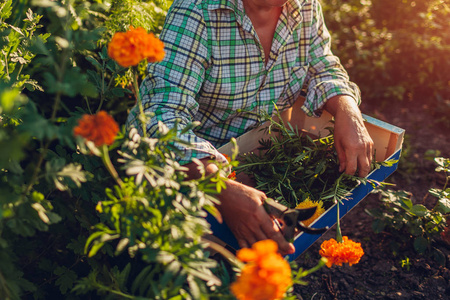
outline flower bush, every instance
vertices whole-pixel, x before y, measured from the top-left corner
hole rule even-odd
[[[0,4],[0,153],[0,299],[7,299],[69,299],[87,298],[198,299],[232,297],[229,284],[236,278],[210,258],[203,236],[211,231],[205,219],[206,211],[217,215],[215,195],[223,189],[225,179],[219,173],[187,181],[183,168],[175,159],[176,149],[173,143],[181,143],[175,131],[161,124],[157,137],[138,136],[136,129],[125,132],[123,126],[129,108],[140,101],[137,88],[147,61],[158,61],[164,56],[163,45],[151,32],[158,33],[169,3],[131,1],[33,1],[32,5],[21,1],[6,0]],[[148,22],[150,15],[156,22]],[[306,276],[304,271],[297,278]]]
[[[205,210],[214,213],[215,194],[223,187],[223,180],[217,176],[203,177],[197,180],[185,180],[183,169],[174,159],[173,143],[177,141],[176,134],[161,125],[160,135],[154,139],[141,138],[132,131],[127,134],[121,128],[129,109],[136,101],[131,83],[137,83],[140,66],[125,69],[108,56],[107,43],[117,30],[115,20],[122,19],[124,30],[139,25],[151,15],[162,21],[160,14],[167,10],[167,6],[146,5],[136,1],[36,1],[31,5],[9,0],[0,3],[0,100],[1,125],[0,130],[1,155],[0,210],[0,299],[33,299],[103,297],[133,298],[141,296],[149,299],[178,297],[199,299],[214,294],[213,287],[221,283],[210,271],[217,264],[208,257],[202,237],[210,229],[204,218]],[[156,49],[142,53],[145,59],[156,60],[162,57],[161,43],[150,34],[140,42],[158,44]],[[123,18],[133,11],[133,21]]]

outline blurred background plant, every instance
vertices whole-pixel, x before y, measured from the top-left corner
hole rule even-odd
[[[387,106],[394,101],[405,101],[410,100],[417,105],[421,104],[425,100],[436,104],[432,108],[446,126],[450,126],[450,121],[447,116],[450,112],[450,45],[450,31],[447,26],[450,18],[450,6],[447,0],[425,0],[421,1],[409,0],[332,0],[322,1],[325,18],[333,39],[333,51],[339,57],[349,73],[351,79],[359,85],[364,101],[379,106]]]

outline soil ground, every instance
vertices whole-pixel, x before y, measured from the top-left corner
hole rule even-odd
[[[450,299],[450,244],[440,239],[433,245],[444,253],[446,260],[445,265],[440,265],[431,257],[417,254],[411,246],[395,254],[390,246],[393,237],[387,233],[375,234],[371,227],[373,219],[364,210],[379,206],[380,202],[378,194],[370,194],[341,220],[342,234],[362,244],[365,254],[357,265],[329,268],[325,267],[307,277],[308,285],[295,287],[299,299],[329,300],[327,299]],[[430,150],[440,150],[440,156],[450,157],[449,120],[450,116],[439,112],[437,108],[428,104],[415,103],[405,100],[398,103],[390,103],[388,107],[367,104],[360,106],[363,112],[376,118],[405,129],[406,135],[403,147],[403,151],[398,170],[386,180],[396,185],[390,189],[404,190],[412,193],[414,203],[420,203],[432,208],[436,199],[427,193],[430,188],[442,188],[444,183],[444,174],[435,172],[435,162],[425,158],[425,151]],[[306,269],[314,266],[320,258],[319,253],[320,245],[325,239],[335,238],[335,228],[332,228],[303,254],[297,260],[300,266]],[[401,261],[409,258],[410,266],[402,266]]]

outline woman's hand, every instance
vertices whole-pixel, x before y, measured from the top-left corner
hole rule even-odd
[[[227,187],[222,191],[218,197],[221,203],[218,208],[224,220],[236,238],[240,247],[250,247],[254,243],[261,240],[270,239],[274,240],[279,245],[279,252],[283,255],[292,254],[295,250],[294,246],[286,241],[280,230],[265,210],[263,204],[267,197],[264,193],[245,184],[238,182],[239,179],[248,184],[252,184],[252,178],[238,173],[237,181],[227,179],[226,183]],[[189,179],[197,178],[200,176],[196,163],[190,163],[185,165],[188,169],[187,174]],[[209,163],[210,158],[200,159],[204,165],[207,175],[218,171],[217,165]]]
[[[342,95],[331,98],[326,102],[325,109],[335,117],[334,134],[335,146],[339,160],[340,167],[340,171],[350,175],[355,175],[358,171],[357,175],[361,177],[367,176],[371,169],[371,165],[373,152],[373,142],[364,124],[361,113],[356,103],[351,97]]]
[[[294,246],[286,241],[281,231],[264,209],[263,203],[267,197],[264,193],[253,188],[235,181],[229,180],[227,183],[227,187],[219,196],[221,203],[218,208],[224,220],[236,238],[240,247],[249,247],[256,242],[261,240],[270,239],[274,240],[279,245],[279,252],[283,255],[292,254],[295,250]]]

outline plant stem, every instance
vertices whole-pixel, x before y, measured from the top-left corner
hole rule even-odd
[[[442,191],[445,191],[449,182],[450,178],[450,174],[445,173],[446,177],[446,180],[444,185]]]
[[[147,121],[144,110],[141,98],[140,97],[139,89],[137,81],[138,81],[138,76],[135,72],[134,67],[132,70],[132,80],[134,93],[138,104],[139,110],[139,114],[140,114],[139,118],[138,118],[141,123],[144,138],[145,137],[147,137],[146,127]]]
[[[25,65],[21,64],[18,71],[16,78],[17,82],[19,79],[21,71],[22,73],[23,67]]]
[[[102,160],[105,165],[107,169],[111,175],[122,189],[124,184],[123,182],[119,176],[110,159],[109,154],[108,147],[106,144],[102,146],[101,151],[101,156]]]
[[[342,243],[343,239],[342,240],[342,235],[340,225],[340,209],[339,205],[340,205],[339,201],[336,201],[337,209],[337,214],[336,231],[336,238],[337,242]]]
[[[296,278],[294,279],[298,280],[303,277],[305,277],[315,272],[324,266],[325,266],[325,259],[323,258],[321,259],[320,259],[317,265],[312,268],[311,269],[300,272],[298,272]]]

